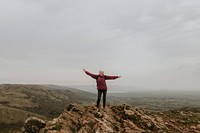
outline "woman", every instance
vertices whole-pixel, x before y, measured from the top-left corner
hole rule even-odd
[[[98,93],[97,104],[98,111],[100,110],[99,103],[100,105],[101,96],[103,92],[103,108],[105,111],[106,99],[107,89],[106,80],[110,80],[119,78],[122,76],[112,76],[104,75],[104,71],[101,71],[100,69],[98,76],[97,74],[93,74],[89,72],[84,69],[82,70],[88,75],[95,79],[96,79]]]

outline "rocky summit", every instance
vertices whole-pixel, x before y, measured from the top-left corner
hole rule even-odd
[[[200,133],[200,115],[199,111],[192,111],[188,109],[177,110],[160,112],[151,112],[147,111],[124,104],[115,106],[113,105],[108,105],[105,110],[103,109],[98,110],[95,105],[87,106],[82,106],[78,104],[70,104],[65,108],[63,113],[59,117],[45,123],[41,120],[37,120],[39,121],[33,123],[38,123],[38,127],[35,125],[31,126],[29,122],[31,119],[26,120],[24,127],[24,132],[29,132],[50,133]],[[36,117],[33,119],[37,121]],[[42,128],[41,124],[45,127]],[[29,123],[27,127],[26,123]],[[40,129],[36,131],[35,129]]]

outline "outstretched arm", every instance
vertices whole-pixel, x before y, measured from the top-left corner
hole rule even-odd
[[[91,77],[95,79],[99,76],[95,74],[93,74],[89,72],[84,69],[83,70],[84,72]]]
[[[111,80],[119,78],[121,78],[121,76],[109,76],[105,75],[105,79],[107,80]]]

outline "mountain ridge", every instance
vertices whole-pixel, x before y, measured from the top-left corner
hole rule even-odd
[[[200,133],[200,112],[193,112],[187,109],[179,110],[174,110],[154,113],[137,108],[126,104],[120,105],[108,105],[105,110],[101,109],[100,111],[97,111],[96,105],[84,106],[74,103],[67,106],[66,107],[59,117],[53,119],[47,122],[45,127],[41,129],[37,129],[39,133],[94,133],[92,132],[99,133],[134,133],[166,133],[170,132],[179,133]],[[29,130],[31,129],[26,129]]]

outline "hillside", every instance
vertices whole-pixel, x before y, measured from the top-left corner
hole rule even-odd
[[[114,106],[115,105],[108,105],[106,110],[101,110],[98,112],[96,106],[82,106],[78,104],[71,104],[66,107],[64,111],[59,117],[47,122],[44,128],[40,129],[40,133],[99,133],[117,133],[115,132],[122,133],[168,133],[166,132],[173,133],[200,133],[200,110],[198,109],[187,108],[176,110],[166,111],[154,113],[150,112],[127,105],[126,104]],[[26,129],[30,131],[30,127]]]
[[[47,117],[26,111],[14,108],[7,107],[3,106],[0,106],[0,133],[15,132],[20,130],[23,125],[24,122],[28,117],[33,116],[34,116],[41,119],[46,120],[50,120]]]
[[[75,102],[80,104],[92,102],[90,101],[94,99],[94,94],[82,91],[74,90],[71,88],[55,86],[39,85],[24,85],[10,84],[6,84],[4,85],[0,85],[0,105],[2,106],[15,108],[24,110],[43,115],[50,117],[54,117],[60,114],[63,110],[63,109],[67,104]]]
[[[14,128],[21,128],[22,125],[25,119],[29,116],[37,116],[37,117],[45,119],[57,117],[62,113],[65,106],[71,103],[75,102],[80,104],[84,104],[93,102],[94,100],[95,95],[91,93],[86,92],[77,90],[71,88],[55,86],[47,85],[31,85],[11,84],[0,85],[0,122],[1,126],[0,131],[2,133],[3,129]]]

